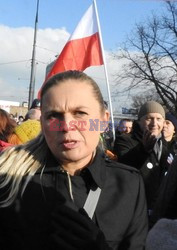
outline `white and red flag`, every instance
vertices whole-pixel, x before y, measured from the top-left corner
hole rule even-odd
[[[45,84],[46,80],[57,73],[69,70],[77,70],[84,71],[87,67],[92,66],[103,65],[103,58],[101,50],[100,38],[99,37],[98,26],[95,9],[94,4],[92,4],[88,9],[80,21],[75,30],[71,36],[58,57],[55,62],[50,71],[47,75],[45,81],[43,85]],[[37,96],[40,97],[40,90]]]

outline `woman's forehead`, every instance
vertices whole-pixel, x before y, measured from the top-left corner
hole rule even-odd
[[[98,101],[94,93],[92,86],[89,85],[84,83],[79,84],[74,82],[65,82],[67,83],[63,83],[54,86],[49,89],[48,90],[43,97],[43,108],[48,105],[62,108],[71,108],[80,107],[82,106],[87,108],[88,107],[93,107],[99,105]]]
[[[47,99],[54,98],[70,98],[82,98],[82,96],[89,98],[97,99],[94,93],[93,88],[92,86],[84,82],[79,82],[68,80],[68,81],[60,83],[60,84],[53,86],[50,88],[48,90],[44,95],[44,99],[46,95],[47,97]]]
[[[93,89],[92,85],[88,84],[88,82],[86,81],[80,81],[76,80],[70,79],[69,80],[61,82],[55,85],[54,85],[50,88],[47,91],[44,95],[44,97],[47,93],[51,92],[54,96],[55,92],[57,92],[57,95],[64,94],[76,94],[76,93],[80,94],[80,92],[85,90],[93,94]]]

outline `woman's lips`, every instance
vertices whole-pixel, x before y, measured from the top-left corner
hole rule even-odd
[[[74,141],[70,140],[68,141],[64,141],[60,144],[66,149],[73,149],[78,147],[80,142],[78,141],[72,140]]]

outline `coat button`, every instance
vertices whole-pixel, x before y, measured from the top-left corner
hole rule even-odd
[[[150,169],[154,168],[153,167],[153,164],[150,162],[147,163],[147,168]]]

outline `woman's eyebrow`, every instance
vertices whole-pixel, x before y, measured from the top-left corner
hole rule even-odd
[[[62,114],[63,112],[55,110],[50,110],[45,112],[46,115],[53,114]]]
[[[58,110],[54,108],[53,109],[45,111],[45,114],[48,114],[46,115],[51,114],[61,114],[65,113],[65,110]],[[72,107],[68,109],[71,111],[77,110],[86,109],[88,110],[89,108],[85,106],[78,106],[74,107],[72,109]]]

